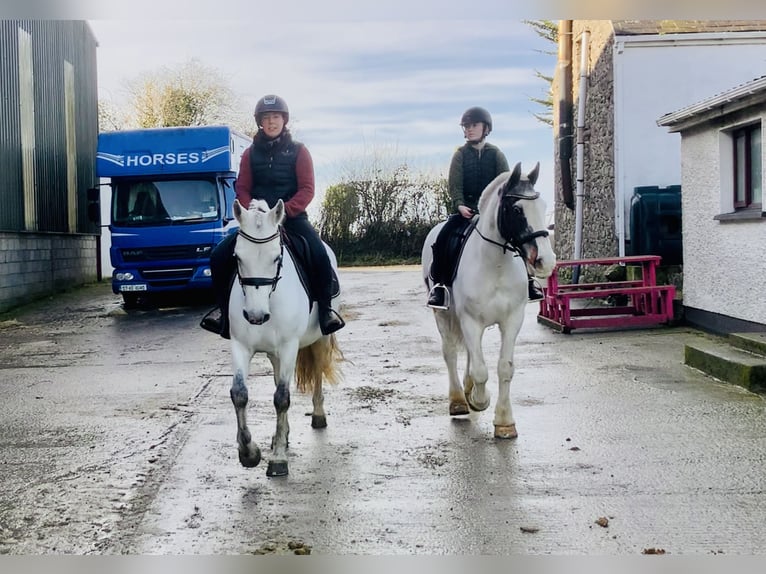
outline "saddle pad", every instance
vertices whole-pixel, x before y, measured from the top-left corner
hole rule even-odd
[[[446,247],[448,256],[452,266],[449,274],[450,278],[450,285],[453,285],[455,279],[464,248],[468,238],[474,230],[479,219],[478,215],[467,222],[467,225],[455,233],[450,237]]]
[[[307,241],[301,236],[290,234],[282,227],[284,243],[293,259],[295,263],[301,283],[309,299],[309,307],[316,299],[310,289],[310,278],[309,274],[315,263],[311,260],[310,250]],[[331,297],[334,298],[338,297],[340,293],[340,285],[338,276],[335,269],[331,268],[332,277],[331,282]]]

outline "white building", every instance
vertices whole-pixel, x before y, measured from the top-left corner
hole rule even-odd
[[[567,70],[560,60],[554,91],[554,102],[559,101],[558,110],[566,109],[564,96],[568,90],[574,125],[571,138],[561,137],[562,113],[555,117],[557,134],[556,250],[560,258],[613,256],[631,254],[630,212],[634,191],[637,187],[650,186],[666,187],[681,185],[681,148],[679,136],[656,124],[657,117],[747,81],[766,71],[766,21],[635,21],[573,20],[569,37],[560,37],[561,42],[571,41],[571,64]],[[582,229],[578,232],[573,197],[580,194]],[[560,159],[567,148],[573,159]],[[567,72],[571,80],[569,86],[563,78]],[[568,179],[572,182],[568,191],[563,182]]]
[[[684,279],[683,301],[685,317],[691,323],[716,332],[766,331],[766,282],[766,220],[763,208],[764,170],[763,126],[766,121],[766,75],[664,115],[656,122],[658,126],[681,135],[680,162],[682,193]]]

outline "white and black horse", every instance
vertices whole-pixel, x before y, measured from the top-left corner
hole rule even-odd
[[[518,162],[512,172],[501,173],[485,188],[479,201],[479,215],[474,230],[467,238],[451,289],[451,305],[449,309],[434,311],[449,379],[449,411],[452,416],[468,414],[469,410],[482,411],[490,405],[490,395],[486,388],[489,375],[481,345],[484,332],[489,326],[498,325],[501,335],[501,347],[497,365],[498,393],[494,416],[494,436],[500,438],[515,438],[517,433],[510,400],[510,384],[514,374],[514,346],[523,323],[528,297],[528,271],[541,278],[549,277],[557,263],[545,226],[546,205],[534,187],[539,171],[539,163],[525,177]],[[443,222],[430,231],[422,249],[422,270],[427,289],[431,287],[430,272],[433,245]],[[459,349],[467,350],[467,361],[462,384],[458,376],[457,359]]]

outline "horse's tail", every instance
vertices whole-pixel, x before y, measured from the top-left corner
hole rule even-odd
[[[311,392],[316,384],[321,384],[323,379],[330,384],[337,384],[341,378],[339,362],[345,359],[338,345],[335,334],[320,337],[320,338],[312,344],[299,350],[296,363],[295,378],[297,387],[300,392],[306,393]]]

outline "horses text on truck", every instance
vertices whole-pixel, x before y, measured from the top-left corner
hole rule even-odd
[[[101,133],[98,138],[97,171],[99,178],[109,178],[111,187],[110,217],[112,280],[113,292],[122,294],[126,307],[135,306],[140,298],[157,292],[208,289],[212,287],[209,259],[212,249],[227,233],[236,230],[237,224],[231,212],[234,196],[234,184],[241,156],[252,140],[224,126],[205,126],[143,129]]]

